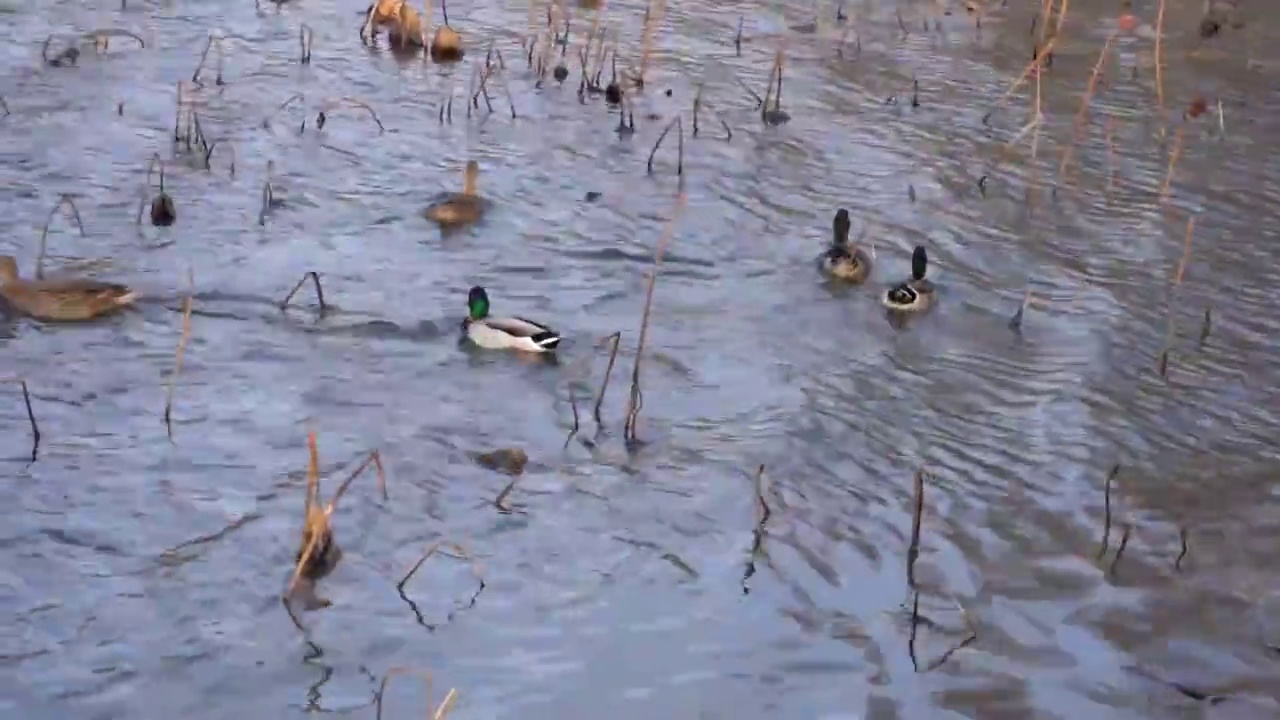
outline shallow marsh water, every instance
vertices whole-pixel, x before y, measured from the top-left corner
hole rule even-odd
[[[471,65],[437,66],[362,48],[355,33],[363,3],[307,0],[257,14],[248,1],[5,5],[3,93],[12,113],[0,122],[0,246],[30,273],[41,226],[58,193],[74,191],[89,237],[55,220],[53,263],[109,259],[100,274],[132,283],[151,298],[136,311],[92,326],[52,327],[10,317],[0,327],[0,375],[27,378],[44,439],[33,464],[20,392],[7,384],[0,407],[1,716],[20,718],[296,717],[313,710],[369,718],[378,676],[395,666],[429,668],[437,688],[462,692],[454,717],[1139,718],[1276,717],[1280,709],[1276,359],[1280,105],[1270,48],[1280,24],[1248,26],[1251,72],[1241,42],[1189,62],[1195,9],[1171,2],[1166,104],[1177,109],[1198,92],[1225,100],[1226,137],[1207,116],[1188,126],[1168,209],[1157,200],[1167,162],[1154,119],[1149,39],[1121,37],[1068,191],[1047,192],[1096,52],[1114,22],[1110,3],[1077,0],[1044,88],[1046,125],[1034,164],[1027,145],[1000,163],[1002,146],[1026,119],[1025,90],[985,128],[980,120],[1028,59],[1030,10],[998,10],[977,35],[963,11],[940,17],[942,31],[918,31],[923,4],[902,4],[913,32],[903,39],[890,4],[851,4],[863,41],[836,57],[839,28],[790,36],[784,93],[790,124],[763,129],[734,76],[761,90],[776,42],[759,35],[813,19],[807,7],[672,3],[630,139],[618,139],[601,97],[579,105],[570,84],[535,91],[518,46],[528,6],[487,2],[450,8],[476,58],[481,37],[497,37],[520,116],[466,121],[462,97]],[[334,607],[307,615],[309,645],[278,604],[298,540],[308,427],[316,428],[326,476],[379,447],[389,470],[389,502],[360,480],[334,521],[347,558],[322,588]],[[189,78],[209,29],[226,35],[226,87],[200,94],[207,134],[235,144],[236,174],[216,151],[211,173],[174,159],[166,178],[180,218],[172,229],[136,231],[132,221],[151,152],[169,158],[175,83]],[[646,363],[640,451],[627,453],[620,427],[652,248],[670,214],[676,183],[670,137],[650,178],[644,162],[665,118],[687,109],[699,79],[735,134],[684,138],[688,201],[659,282]],[[547,319],[567,336],[558,365],[467,351],[454,342],[469,285],[488,285],[496,310]],[[875,244],[878,263],[870,288],[829,289],[812,265],[840,205]],[[965,636],[965,609],[979,639],[927,674],[914,672],[908,650],[910,593],[904,575],[914,470],[930,473],[919,565],[922,668]],[[443,238],[417,214],[433,193],[455,187],[472,156],[496,209],[479,227]],[[908,271],[911,246],[927,245],[943,298],[934,312],[901,328],[888,323],[875,293]],[[146,51],[122,41],[76,68],[34,69],[48,32],[126,27],[148,39]],[[176,402],[173,444],[160,421],[188,268],[194,268],[197,310]],[[1199,214],[1167,380],[1155,371],[1188,210]],[[491,502],[509,479],[475,464],[473,452],[521,446],[532,459],[511,498],[524,512],[500,515]],[[764,463],[772,514],[748,595],[741,582],[753,527],[752,471]],[[465,563],[433,559],[399,595],[394,582],[435,539],[463,542],[481,561],[482,594]],[[621,329],[624,344],[598,436],[588,410],[606,359],[596,340]],[[319,318],[310,298],[282,314],[274,304],[307,269],[321,273],[333,311]],[[313,131],[321,100],[347,94],[370,101],[388,130],[347,109]],[[423,687],[398,679],[386,696],[388,717],[419,717],[426,707]],[[259,193],[269,159],[286,202],[258,227]],[[1117,462],[1110,551],[1099,561],[1105,475]],[[644,8],[622,1],[607,13],[634,49]],[[1114,116],[1116,188],[1107,201],[1104,116]],[[569,442],[571,383],[591,442]],[[1028,284],[1035,297],[1020,337],[1006,327]],[[313,64],[296,63],[301,22],[315,29]],[[296,91],[306,109],[285,111],[266,129],[261,119]],[[453,125],[436,122],[441,94],[456,91]],[[731,38],[741,13],[750,39],[735,58]],[[1132,528],[1123,559],[1109,571],[1123,525]],[[1199,317],[1212,306],[1213,332],[1200,344]],[[1174,686],[1230,697],[1198,702]],[[910,106],[911,77],[920,79],[920,108]],[[1191,552],[1175,569],[1182,528]]]

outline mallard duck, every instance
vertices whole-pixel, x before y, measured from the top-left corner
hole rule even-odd
[[[850,215],[846,209],[841,208],[836,212],[833,222],[833,235],[831,245],[820,257],[821,270],[830,277],[852,283],[863,283],[869,276],[873,260],[866,251],[849,243]]]
[[[473,160],[467,163],[464,176],[464,185],[461,193],[447,193],[424,210],[424,217],[441,225],[451,227],[474,223],[480,219],[487,205],[486,201],[475,192],[479,173],[478,163]]]
[[[927,268],[927,252],[923,246],[916,246],[913,251],[912,260],[912,278],[886,290],[883,300],[884,306],[891,310],[910,312],[920,312],[928,309],[935,299],[936,293],[934,285],[925,277]]]
[[[463,322],[462,327],[467,337],[478,346],[487,349],[513,349],[537,353],[555,351],[561,339],[558,333],[544,325],[520,317],[496,318],[489,315],[490,305],[486,290],[482,287],[477,286],[470,289],[468,297],[468,316]]]
[[[15,259],[11,256],[0,256],[0,296],[9,306],[22,313],[43,321],[62,321],[69,322],[90,320],[128,305],[136,300],[137,293],[123,285],[83,279],[25,280],[19,277]]]

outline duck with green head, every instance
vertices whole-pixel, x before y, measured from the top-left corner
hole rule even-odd
[[[829,277],[851,283],[862,283],[868,278],[872,264],[871,256],[863,249],[849,243],[850,217],[848,210],[841,207],[836,213],[833,222],[833,235],[831,245],[819,258],[821,272]]]
[[[524,318],[514,317],[494,317],[490,315],[490,302],[484,287],[476,286],[470,289],[468,297],[468,315],[461,325],[466,337],[479,347],[489,349],[512,349],[535,353],[542,353],[554,351],[562,339],[559,334],[545,325]]]
[[[936,298],[936,289],[932,282],[925,278],[928,263],[927,252],[923,246],[915,246],[912,257],[912,278],[888,289],[883,298],[884,307],[894,311],[909,312],[921,312],[930,308]]]

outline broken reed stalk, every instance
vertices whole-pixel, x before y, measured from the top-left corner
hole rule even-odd
[[[1174,139],[1168,163],[1165,177],[1159,195],[1159,205],[1163,208],[1167,202],[1176,165],[1182,151],[1184,127],[1180,125],[1175,133]]]
[[[752,543],[741,581],[742,590],[744,595],[749,594],[750,589],[747,583],[756,571],[755,560],[762,552],[765,527],[772,513],[764,495],[764,480],[765,464],[760,464],[753,479],[753,506],[754,520],[752,534]]]
[[[457,690],[451,688],[446,695],[445,699],[432,712],[431,707],[431,698],[433,687],[432,678],[430,672],[425,670],[406,667],[393,667],[386,672],[380,680],[378,692],[375,697],[375,720],[382,720],[383,700],[387,686],[392,677],[407,675],[412,675],[420,677],[425,680],[427,689],[428,713],[429,720],[444,720],[456,702],[458,695]]]
[[[322,287],[318,273],[311,271],[307,271],[299,280],[278,306],[281,311],[285,310],[292,299],[308,279],[312,281],[319,306],[319,311],[322,316],[327,310],[327,304],[326,304]]]
[[[1155,28],[1154,63],[1156,82],[1157,103],[1160,119],[1163,124],[1165,107],[1163,90],[1162,47],[1163,24],[1166,5],[1165,0],[1159,0]]]
[[[1071,160],[1075,143],[1079,141],[1080,132],[1084,125],[1090,102],[1096,89],[1097,81],[1109,55],[1109,51],[1117,35],[1117,31],[1113,31],[1106,39],[1093,68],[1072,125],[1072,134],[1063,150],[1058,170],[1058,179],[1060,183]]]
[[[34,413],[28,386],[24,379],[18,377],[0,378],[0,382],[18,383],[21,387],[24,403],[28,418],[32,436],[31,464],[38,460],[38,452],[41,439],[41,435],[37,421]]]
[[[605,374],[595,400],[593,411],[593,415],[597,424],[598,428],[602,428],[601,409],[616,360],[620,344],[621,330],[607,337],[606,340],[612,344]]]
[[[1118,463],[1112,467],[1105,480],[1104,485],[1104,522],[1103,535],[1100,548],[1094,559],[1100,560],[1104,556],[1108,549],[1112,520],[1112,511],[1111,494],[1113,481],[1122,467]]]
[[[174,357],[174,367],[169,379],[163,416],[169,441],[173,442],[171,414],[176,387],[181,370],[186,346],[191,333],[191,316],[194,291],[194,281],[193,270],[189,269],[188,273],[189,291],[183,302],[181,330]]]
[[[269,160],[267,164],[266,178],[264,182],[261,194],[261,202],[259,220],[259,225],[264,227],[268,215],[274,204],[274,200],[272,184],[271,180],[274,173],[274,160]]]
[[[312,28],[307,23],[302,23],[299,28],[300,62],[303,65],[310,65],[312,57],[312,50],[314,35]]]
[[[196,69],[192,74],[191,82],[202,87],[200,76],[205,67],[211,49],[216,49],[216,71],[215,84],[219,86],[224,84],[223,74],[224,58],[222,39],[214,34],[210,33]]]
[[[319,463],[315,432],[308,432],[309,460],[302,547],[293,574],[282,597],[288,609],[288,599],[292,597],[300,579],[309,574],[314,560],[323,561],[337,549],[334,545],[330,524],[337,502],[356,478],[372,463],[376,468],[378,485],[385,500],[388,496],[386,489],[385,470],[377,450],[371,451],[367,459],[351,474],[344,480],[327,505],[322,510],[319,497]],[[332,570],[332,566],[324,568],[324,573]],[[311,581],[320,577],[309,577]]]
[[[305,96],[300,93],[294,93],[262,120],[262,128],[270,128],[270,123],[273,118],[293,104],[296,101],[305,101]],[[181,104],[181,86],[179,92],[180,97],[179,102]]]
[[[911,537],[907,555],[907,565],[906,570],[908,585],[913,588],[916,586],[914,571],[915,563],[919,555],[919,550],[922,526],[922,519],[924,504],[924,471],[918,469],[914,475],[913,496],[913,509]]]
[[[340,98],[325,101],[320,108],[317,120],[317,127],[322,128],[327,119],[327,113],[346,105],[364,109],[378,127],[380,134],[385,132],[385,128],[378,115],[370,105],[356,97],[345,96]]]
[[[43,264],[46,253],[48,234],[53,220],[57,213],[64,205],[70,208],[73,217],[76,222],[81,238],[86,237],[85,229],[80,215],[72,197],[68,194],[61,194],[58,201],[49,213],[43,229],[38,249],[35,272],[36,280],[43,279]]]
[[[572,381],[570,381],[568,389],[569,393],[569,399],[571,407],[573,419],[573,425],[566,439],[562,449],[567,449],[574,436],[577,434],[580,428],[580,418],[576,402],[576,393]]]
[[[1188,531],[1187,527],[1180,527],[1179,532],[1180,550],[1178,555],[1175,559],[1174,566],[1175,571],[1180,571],[1183,563],[1189,552]]]
[[[673,127],[677,128],[678,151],[677,176],[683,176],[683,132],[682,117],[678,114],[664,129],[658,138],[648,158],[647,165],[647,174],[653,174],[653,165],[656,154],[663,141]]]
[[[666,249],[674,236],[675,228],[687,201],[687,196],[682,186],[677,195],[671,217],[654,251],[654,262],[649,277],[632,375],[630,393],[624,426],[624,438],[629,444],[637,441],[636,427],[639,414],[643,404],[643,397],[641,387],[641,367],[647,335],[656,283]]]
[[[1114,122],[1114,116],[1108,116],[1107,122],[1105,128],[1105,140],[1107,157],[1106,160],[1107,175],[1105,187],[1105,193],[1108,201],[1110,201],[1114,188],[1116,172],[1115,163],[1115,153],[1113,140]]]
[[[1176,269],[1170,288],[1168,302],[1165,341],[1159,360],[1158,369],[1162,377],[1167,377],[1168,356],[1172,348],[1175,330],[1174,305],[1175,295],[1181,284],[1191,254],[1193,237],[1195,225],[1195,215],[1188,217],[1186,226],[1183,251]]]

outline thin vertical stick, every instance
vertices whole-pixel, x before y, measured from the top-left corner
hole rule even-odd
[[[1174,296],[1181,284],[1191,253],[1192,242],[1195,225],[1195,216],[1189,216],[1186,226],[1183,251],[1175,272],[1169,292],[1165,340],[1158,364],[1158,369],[1162,377],[1167,375],[1168,356],[1172,348],[1175,333],[1174,310]]]
[[[907,556],[907,580],[910,587],[915,588],[914,566],[919,554],[919,550],[922,526],[922,518],[924,503],[924,474],[922,470],[917,470],[914,476],[914,493],[911,538]]]
[[[1060,182],[1070,162],[1075,143],[1079,141],[1080,131],[1084,124],[1089,105],[1096,88],[1098,78],[1109,55],[1109,51],[1117,34],[1114,30],[1106,39],[1095,63],[1075,117],[1073,121],[1072,134],[1063,151],[1058,171],[1058,178]]]
[[[1109,201],[1114,188],[1114,183],[1116,174],[1114,145],[1113,140],[1114,120],[1114,116],[1108,116],[1105,131],[1105,138],[1107,157],[1106,197]]]
[[[1162,48],[1163,26],[1166,4],[1166,0],[1159,0],[1156,22],[1155,33],[1154,60],[1155,66],[1157,101],[1161,122],[1163,122],[1165,108],[1163,90]]]
[[[0,378],[0,382],[9,382],[19,384],[21,388],[25,407],[27,413],[32,436],[31,463],[35,463],[38,458],[38,453],[41,439],[41,435],[37,421],[34,413],[28,386],[24,379],[17,377],[11,377],[7,378]]]
[[[194,293],[194,281],[193,272],[190,268],[188,273],[189,287],[189,292],[183,303],[183,310],[181,332],[175,353],[174,368],[169,380],[163,417],[168,437],[171,443],[173,439],[172,432],[171,414],[176,385],[181,371],[185,348],[191,332],[191,319],[192,301]]]
[[[1162,208],[1167,203],[1176,164],[1181,154],[1183,143],[1183,127],[1179,125],[1175,135],[1166,173],[1159,196],[1159,203]]]
[[[593,410],[593,414],[598,427],[602,427],[601,409],[610,380],[612,371],[615,365],[620,343],[621,333],[619,330],[606,338],[611,344],[611,348],[606,370],[602,384],[596,398]]]
[[[1120,470],[1121,466],[1118,462],[1110,471],[1106,478],[1104,485],[1104,523],[1103,536],[1100,549],[1096,555],[1096,559],[1101,559],[1105,554],[1109,546],[1109,539],[1112,521],[1112,513],[1111,494],[1112,482]]]

